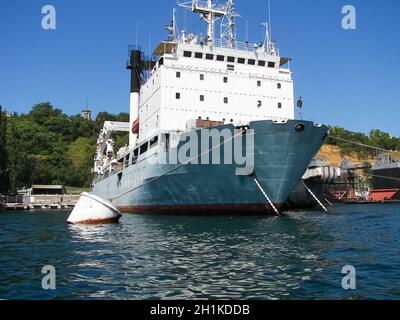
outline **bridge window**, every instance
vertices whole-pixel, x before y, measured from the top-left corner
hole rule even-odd
[[[275,68],[275,62],[268,62],[268,67],[271,68]]]
[[[228,104],[228,97],[224,97],[224,103],[227,104]]]
[[[191,58],[192,56],[192,52],[188,51],[184,51],[184,57],[186,57]]]
[[[265,61],[259,60],[258,62],[258,66],[260,66],[265,67],[266,63]]]
[[[228,77],[224,77],[223,80],[224,83],[228,83]]]
[[[148,148],[148,144],[147,142],[141,146],[140,149],[140,153],[141,155],[145,153],[146,151],[147,153]]]
[[[181,94],[180,93],[176,93],[176,98],[178,101],[181,97]]]
[[[203,81],[204,79],[204,74],[200,74],[200,80]]]
[[[214,59],[214,55],[212,54],[206,54],[206,59],[209,60],[213,60]]]
[[[217,61],[225,61],[225,56],[219,55],[217,55]]]
[[[158,136],[156,136],[151,140],[150,141],[150,148],[151,148],[158,144]]]
[[[280,101],[278,104],[278,108],[281,109],[282,107],[282,103]]]
[[[200,95],[200,101],[203,102],[204,102],[204,95]]]
[[[281,83],[278,83],[277,86],[278,89],[281,89],[282,87]]]
[[[262,106],[262,101],[260,100],[258,100],[257,105],[258,109],[259,108]]]
[[[196,52],[195,54],[195,58],[200,59],[204,58],[203,57],[203,53]]]
[[[248,64],[251,65],[255,65],[255,62],[257,62],[253,59],[248,59]]]
[[[181,76],[181,72],[176,72],[176,78],[180,78]]]
[[[228,62],[233,63],[235,62],[235,57],[228,56],[227,59]]]
[[[245,64],[245,59],[243,58],[238,58],[238,63],[241,64]]]
[[[257,82],[257,86],[260,87],[261,87],[261,81],[259,79]]]

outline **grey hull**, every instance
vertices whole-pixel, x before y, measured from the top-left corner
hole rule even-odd
[[[263,190],[275,206],[280,207],[284,205],[292,191],[300,180],[312,158],[322,145],[328,130],[326,126],[316,126],[312,122],[291,120],[285,123],[275,123],[271,121],[258,121],[250,123],[249,128],[254,130],[254,169],[248,175],[240,176],[236,174],[237,164],[205,165],[189,164],[179,167],[175,164],[150,164],[144,159],[139,160],[136,164],[125,167],[123,171],[94,183],[93,193],[105,199],[109,200],[123,212],[138,213],[207,214],[225,213],[232,214],[236,213],[247,214],[252,213],[267,214],[272,212],[272,208],[254,180],[257,179]],[[229,129],[233,131],[234,127],[229,125],[213,128],[218,130]],[[304,131],[296,131],[295,126],[302,123]]]

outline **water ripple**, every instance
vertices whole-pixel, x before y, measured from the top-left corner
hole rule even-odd
[[[119,225],[87,226],[70,226],[65,223],[68,212],[6,212],[0,214],[0,235],[1,243],[0,266],[0,298],[11,299],[202,299],[400,299],[400,259],[397,253],[400,246],[400,237],[398,231],[400,223],[400,207],[389,206],[339,206],[329,215],[314,212],[300,213],[290,213],[284,218],[264,217],[252,217],[146,216],[124,215]],[[353,292],[341,290],[341,268],[349,263],[357,268],[357,290]],[[48,264],[54,265],[57,271],[57,290],[50,292],[41,289],[41,267]]]

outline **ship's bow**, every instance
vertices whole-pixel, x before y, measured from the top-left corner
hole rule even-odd
[[[309,121],[301,121],[292,120],[285,122],[259,121],[250,123],[250,129],[254,129],[254,161],[255,165],[254,176],[271,199],[272,202],[278,205],[284,204],[287,200],[291,192],[299,182],[313,157],[318,151],[322,145],[327,135],[328,129],[325,125],[317,125]]]

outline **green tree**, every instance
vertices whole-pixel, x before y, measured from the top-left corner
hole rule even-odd
[[[396,150],[399,146],[399,141],[400,139],[394,137],[386,133],[379,130],[371,130],[369,135],[371,144],[377,147],[388,150]]]
[[[7,130],[8,159],[8,167],[9,181],[10,185],[9,188],[12,193],[15,193],[19,187],[29,185],[31,181],[30,179],[32,171],[32,162],[28,161],[26,151],[23,145],[23,137],[19,129],[16,124],[17,116],[13,116],[9,118],[9,124]]]
[[[6,142],[0,145],[1,154],[0,163],[4,162],[5,170],[0,164],[0,173],[8,171],[7,181],[11,184],[10,188],[14,193],[18,188],[34,184],[62,184],[74,187],[89,187],[91,183],[91,170],[95,153],[97,137],[105,121],[116,121],[127,122],[129,118],[129,113],[112,114],[105,112],[100,112],[95,121],[83,120],[80,115],[68,116],[59,109],[53,107],[49,102],[34,105],[28,114],[14,115],[6,125],[3,116],[0,126],[6,127],[7,137]],[[128,135],[124,133],[115,133],[112,137],[116,142],[116,151],[128,143]],[[10,151],[7,158],[5,150],[7,147]]]
[[[69,177],[69,181],[68,185],[86,187],[90,186],[91,180],[91,171],[93,164],[93,157],[96,150],[95,142],[93,138],[80,137],[68,146],[68,157],[70,161],[71,165],[71,171]]]
[[[328,144],[339,146],[341,149],[342,155],[348,155],[354,152],[358,155],[359,159],[365,159],[373,153],[373,150],[359,145],[362,144],[369,145],[369,137],[362,133],[352,132],[339,127],[335,127],[331,128],[329,137],[327,141]]]
[[[8,190],[9,184],[7,172],[7,164],[8,160],[7,147],[7,117],[5,111],[4,113],[1,105],[0,108],[0,192],[4,192]]]

